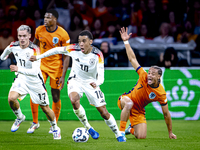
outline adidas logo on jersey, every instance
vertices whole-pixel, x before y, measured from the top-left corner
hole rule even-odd
[[[100,102],[100,103],[104,103],[105,101],[103,98]]]
[[[79,58],[78,58],[76,59],[75,60],[75,61],[80,62]]]

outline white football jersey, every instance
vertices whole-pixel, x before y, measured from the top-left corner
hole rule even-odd
[[[82,53],[80,48],[78,44],[71,44],[71,45],[64,47],[57,47],[50,50],[40,55],[35,58],[39,59],[50,56],[56,54],[64,54],[72,57],[72,66],[70,74],[69,78],[70,77],[75,77],[81,82],[85,82],[89,83],[94,82],[98,85],[101,85],[104,81],[104,61],[102,52],[97,48],[96,47],[92,47],[92,51],[88,54],[86,54]]]
[[[30,43],[28,47],[24,49],[21,48],[19,44],[19,41],[15,41],[17,42],[13,42],[8,46],[6,48],[2,54],[1,56],[1,60],[5,60],[10,53],[12,52],[16,60],[18,68],[17,77],[18,78],[20,78],[28,82],[35,83],[41,82],[41,78],[43,80],[42,74],[40,68],[40,60],[38,60],[34,62],[29,61],[29,60],[32,55],[36,55],[40,54],[40,50],[38,46],[37,46],[31,42]]]

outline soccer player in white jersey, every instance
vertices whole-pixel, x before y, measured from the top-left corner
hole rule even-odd
[[[113,115],[108,112],[106,108],[106,104],[105,100],[104,95],[99,86],[104,82],[104,61],[103,56],[100,50],[92,46],[93,38],[92,33],[86,30],[80,32],[78,39],[78,44],[72,44],[68,46],[64,47],[57,47],[50,50],[46,52],[41,55],[35,56],[31,56],[30,60],[33,61],[56,54],[63,54],[68,55],[72,57],[72,66],[70,74],[68,80],[68,91],[69,97],[73,106],[74,112],[81,122],[88,130],[90,134],[93,139],[99,139],[99,133],[94,130],[89,123],[87,119],[86,114],[84,109],[80,103],[80,99],[84,92],[87,97],[91,105],[95,106],[99,112],[106,123],[115,134],[116,137],[119,142],[126,142],[126,140],[119,130]]]
[[[9,104],[12,110],[16,116],[17,118],[13,124],[11,128],[12,133],[13,132],[17,131],[20,125],[25,119],[25,115],[21,112],[19,101],[16,99],[22,100],[29,93],[33,103],[38,104],[39,104],[41,108],[50,122],[50,123],[54,130],[53,133],[53,138],[56,139],[61,139],[61,134],[60,129],[57,125],[55,116],[54,112],[50,109],[49,104],[49,100],[46,89],[41,72],[40,67],[40,60],[38,61],[33,62],[29,61],[30,56],[40,54],[40,50],[39,47],[34,44],[30,41],[29,40],[31,36],[31,29],[29,26],[25,25],[21,25],[17,30],[18,34],[18,40],[20,41],[13,42],[8,46],[6,48],[2,54],[0,58],[2,59],[0,60],[5,60],[7,56],[8,55],[12,52],[14,55],[17,62],[17,65],[10,65],[10,68],[11,72],[15,72],[16,73],[16,77],[9,92],[8,99]]]

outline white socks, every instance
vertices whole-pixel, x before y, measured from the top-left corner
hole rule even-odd
[[[74,112],[81,122],[87,129],[88,131],[91,127],[91,126],[88,122],[84,108],[83,109],[82,105],[80,105],[80,108],[76,110],[73,109]],[[121,132],[119,130],[116,122],[115,119],[112,114],[110,114],[110,118],[107,120],[104,119],[106,124],[107,124],[114,133],[116,137],[116,138],[120,136],[121,136]]]
[[[17,110],[13,110],[13,112],[16,116],[17,118],[22,119],[23,117],[23,115],[21,111],[20,106]]]
[[[53,129],[53,131],[58,129],[57,128],[56,117],[53,121],[49,121]]]
[[[82,105],[80,105],[80,108],[76,110],[73,109],[74,112],[81,122],[85,127],[85,129],[86,127],[88,131],[91,127],[91,126],[88,121],[86,115],[84,108],[83,109]]]
[[[112,114],[110,114],[110,118],[107,120],[104,119],[106,124],[107,124],[114,133],[116,137],[116,138],[120,136],[121,136],[121,132],[119,130],[115,119]]]

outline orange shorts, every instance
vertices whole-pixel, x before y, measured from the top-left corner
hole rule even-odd
[[[146,123],[146,119],[145,114],[142,113],[135,109],[133,108],[135,107],[133,107],[130,112],[129,121],[130,119],[131,126],[132,126],[142,123]],[[119,108],[122,109],[121,106],[121,96],[120,96],[117,103]]]
[[[59,85],[59,81],[62,75],[63,69],[62,68],[58,68],[56,71],[52,71],[48,69],[49,70],[44,69],[46,70],[42,70],[42,73],[45,84],[48,77],[49,75],[50,79],[50,84],[51,88],[55,89],[59,89],[61,86],[62,85],[58,86]]]

